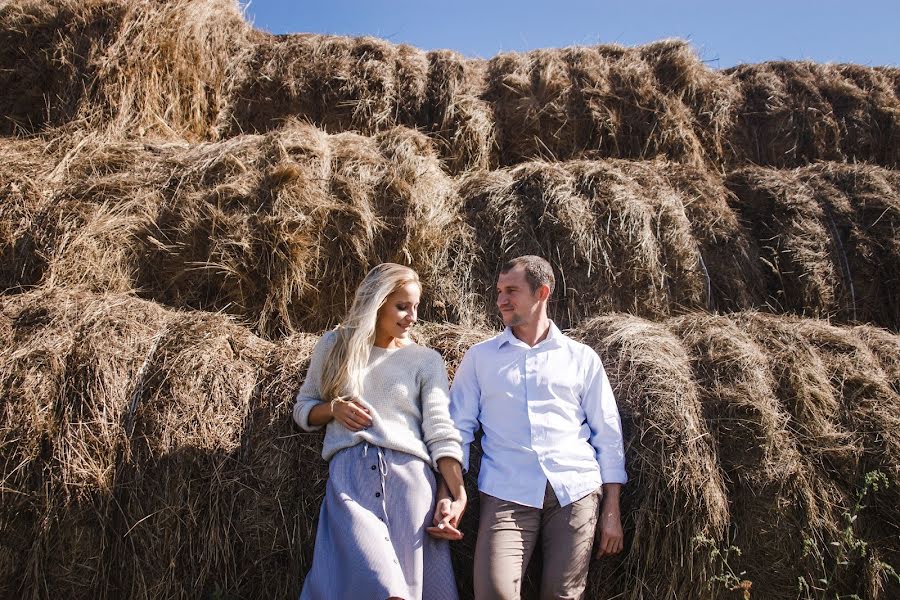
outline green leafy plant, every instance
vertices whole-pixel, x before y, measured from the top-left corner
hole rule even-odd
[[[713,569],[713,574],[708,581],[710,588],[720,583],[725,590],[742,593],[742,600],[750,600],[752,582],[744,577],[745,571],[736,572],[729,562],[732,556],[741,556],[741,549],[733,545],[729,545],[726,549],[722,550],[714,540],[703,535],[693,537],[692,541],[697,549],[704,549],[708,551],[708,557]]]
[[[873,560],[877,569],[900,583],[900,577],[893,566],[873,557],[867,542],[857,537],[855,527],[859,515],[866,506],[865,501],[868,496],[890,486],[889,478],[879,470],[866,473],[862,487],[852,508],[843,514],[844,526],[837,540],[831,542],[832,549],[830,567],[827,554],[816,540],[804,536],[803,545],[803,558],[811,560],[814,567],[805,575],[798,577],[798,597],[813,598],[821,598],[829,600],[863,600],[858,594],[842,594],[834,589],[843,574],[860,562]]]

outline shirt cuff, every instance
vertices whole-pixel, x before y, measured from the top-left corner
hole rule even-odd
[[[603,484],[612,483],[616,483],[623,484],[627,483],[628,479],[627,473],[624,469],[616,468],[610,468],[602,469],[601,467],[601,479]]]
[[[463,473],[466,473],[469,469],[470,455],[471,443],[462,444],[462,456],[461,465]]]
[[[295,403],[293,411],[293,419],[298,426],[305,431],[310,432],[316,431],[322,429],[322,425],[315,426],[309,423],[309,415],[311,411],[319,402],[311,400],[303,400]]]

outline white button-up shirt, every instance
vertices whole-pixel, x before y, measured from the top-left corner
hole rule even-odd
[[[562,506],[578,500],[605,483],[623,483],[627,482],[620,418],[611,387],[599,356],[589,347],[566,337],[552,322],[545,340],[532,347],[515,337],[510,328],[493,338],[475,345],[466,352],[452,384],[450,414],[462,436],[464,458],[463,467],[468,468],[470,445],[479,426],[483,429],[482,447],[483,455],[478,481],[480,491],[498,498],[541,509],[548,480]]]

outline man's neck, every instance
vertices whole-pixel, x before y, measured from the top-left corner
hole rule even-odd
[[[516,338],[532,347],[536,345],[545,339],[549,333],[551,323],[547,315],[543,315],[533,323],[527,323],[511,327],[512,333]]]

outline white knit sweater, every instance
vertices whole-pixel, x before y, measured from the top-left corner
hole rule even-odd
[[[441,356],[432,349],[411,343],[399,349],[372,348],[364,375],[361,403],[369,409],[373,419],[371,427],[358,432],[352,432],[333,419],[327,425],[322,454],[327,461],[338,451],[364,442],[414,455],[436,466],[438,458],[447,457],[462,461],[461,437],[449,416],[449,394],[446,370]],[[303,430],[312,431],[322,428],[309,424],[309,413],[316,404],[329,399],[321,398],[320,385],[324,358],[337,339],[337,332],[329,331],[317,342],[306,377],[297,395],[293,411],[293,419]]]

